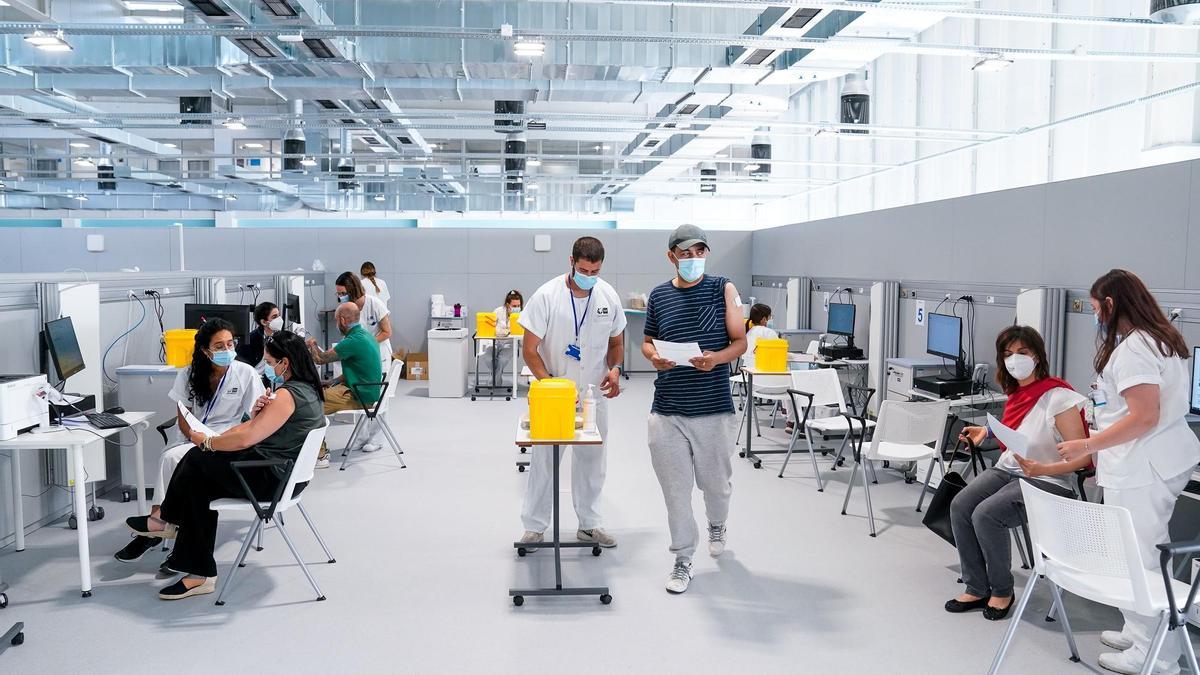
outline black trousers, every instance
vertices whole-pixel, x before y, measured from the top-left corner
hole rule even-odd
[[[172,569],[194,575],[209,577],[217,576],[217,566],[214,558],[215,542],[218,523],[218,513],[209,509],[210,501],[221,498],[245,498],[245,492],[231,466],[233,462],[266,459],[253,448],[234,452],[205,452],[194,446],[176,468],[169,483],[160,513],[161,519],[179,527],[170,561]],[[257,499],[270,502],[279,487],[280,481],[286,481],[287,477],[271,467],[241,470],[247,484]],[[299,494],[307,484],[296,485],[295,494]]]

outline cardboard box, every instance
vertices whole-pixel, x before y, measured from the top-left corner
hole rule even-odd
[[[429,379],[429,360],[428,353],[416,352],[407,354],[404,372],[405,379],[412,381]]]
[[[400,360],[406,362],[401,372],[401,376],[402,380],[406,376],[408,357],[409,354],[407,350],[403,348],[397,348],[392,355],[392,360]]]

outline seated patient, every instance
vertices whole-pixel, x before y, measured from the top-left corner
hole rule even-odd
[[[1073,390],[1066,381],[1049,376],[1043,339],[1037,331],[1027,326],[1010,326],[997,336],[997,380],[1008,397],[1001,422],[1029,439],[1028,459],[1004,451],[996,465],[971,481],[951,503],[951,522],[966,591],[944,605],[947,612],[959,613],[982,608],[984,617],[992,621],[1005,619],[1012,605],[1014,580],[1011,570],[1010,528],[1019,525],[1018,505],[1022,502],[1019,476],[1034,478],[1034,484],[1050,492],[1067,496],[1073,495],[1068,479],[1075,471],[1091,464],[1088,456],[1072,462],[1061,461],[1057,451],[1058,441],[1084,438],[1087,434],[1081,409],[1087,399]],[[978,446],[993,435],[986,427],[966,427],[960,437]]]
[[[265,346],[267,366],[264,374],[276,389],[273,398],[265,394],[255,402],[250,420],[210,438],[193,429],[187,434],[193,444],[174,472],[158,515],[131,517],[125,522],[136,535],[148,538],[174,538],[176,543],[170,558],[170,570],[184,576],[158,593],[160,600],[175,600],[214,592],[216,584],[217,570],[214,554],[218,513],[209,509],[210,501],[221,498],[245,498],[244,490],[231,466],[233,462],[267,460],[295,460],[308,433],[324,424],[319,376],[302,338],[282,330]],[[245,469],[240,473],[257,499],[270,500],[281,482],[288,478],[281,466]],[[293,494],[299,494],[308,483],[299,483]]]
[[[171,400],[182,403],[203,423],[218,433],[239,424],[250,415],[256,401],[265,391],[260,376],[251,365],[235,359],[236,342],[233,336],[233,326],[223,319],[215,318],[205,322],[196,333],[191,365],[179,372],[168,396]],[[177,443],[163,451],[152,499],[152,515],[157,516],[173,472],[191,447],[192,443]],[[160,543],[162,539],[133,536],[131,542],[114,555],[119,562],[134,562]],[[182,415],[176,411],[180,439],[186,439],[189,429]],[[170,561],[164,561],[160,570],[165,573]]]
[[[308,344],[314,361],[319,365],[340,361],[343,375],[335,379],[325,391],[323,411],[326,416],[338,411],[361,409],[360,403],[371,407],[380,399],[381,387],[377,384],[383,381],[382,366],[376,341],[359,323],[361,311],[354,302],[344,302],[336,308],[335,317],[338,329],[343,337],[331,350],[323,351],[311,340]],[[378,428],[373,428],[360,435],[363,451],[378,451]],[[327,468],[329,464],[327,448],[323,444],[317,468]],[[357,386],[370,383],[375,386]]]

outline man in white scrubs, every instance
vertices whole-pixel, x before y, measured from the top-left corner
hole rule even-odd
[[[576,383],[581,402],[590,385],[595,385],[597,428],[607,442],[608,419],[607,400],[620,394],[620,365],[624,354],[623,336],[626,320],[618,294],[612,286],[599,278],[604,256],[603,243],[592,237],[582,237],[574,243],[570,259],[571,271],[556,277],[539,288],[525,304],[518,323],[526,330],[523,347],[524,360],[536,378],[566,378]],[[598,505],[606,473],[606,445],[581,448],[572,455],[572,497],[578,521],[577,539],[608,548],[616,546],[616,541],[602,529]],[[553,460],[551,446],[534,446],[522,515],[525,532],[521,543],[541,543],[552,518],[552,480]]]

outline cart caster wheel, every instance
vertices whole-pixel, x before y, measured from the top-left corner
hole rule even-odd
[[[739,455],[740,458],[745,458],[745,456],[746,456],[744,451],[739,451],[738,455]]]
[[[828,456],[829,452],[825,450],[822,450],[821,453],[822,457],[824,457]]]
[[[905,484],[908,485],[915,483],[915,478],[905,476]]]
[[[511,401],[512,399],[512,397],[510,396],[506,396],[505,400],[507,401]]]
[[[130,492],[127,490],[122,490],[122,503],[126,503],[130,502],[132,498]]]
[[[11,640],[11,645],[16,646],[22,645],[25,640],[24,632],[20,632],[15,635]]]
[[[592,548],[592,555],[598,558],[601,554],[601,548],[598,546]]]
[[[518,466],[518,471],[522,473],[525,472],[525,466],[521,465],[522,466]]]
[[[74,530],[78,529],[78,523],[77,519],[75,515],[71,515],[68,519],[68,525],[69,529]]]
[[[526,557],[527,553],[528,553],[527,549],[523,548],[517,548],[517,553],[519,557]],[[517,596],[515,597],[519,597],[521,596]]]
[[[883,468],[890,468],[890,461],[886,460],[884,461],[883,462]]]
[[[96,521],[101,520],[105,517],[105,512],[103,507],[93,507],[89,509],[88,516],[89,521]]]
[[[0,593],[0,609],[8,608],[9,600],[7,594]]]
[[[754,466],[755,469],[760,469],[763,467],[762,466],[761,462],[755,462],[753,466]]]
[[[600,596],[600,600],[602,604],[607,605],[611,604],[612,600],[612,596],[608,594],[604,594]]]
[[[524,603],[524,596],[513,596],[512,600],[514,605],[518,607],[522,606]]]
[[[471,401],[477,401],[476,396],[472,395],[470,398]]]
[[[84,598],[88,598],[92,597],[92,591],[83,591],[80,595]]]

